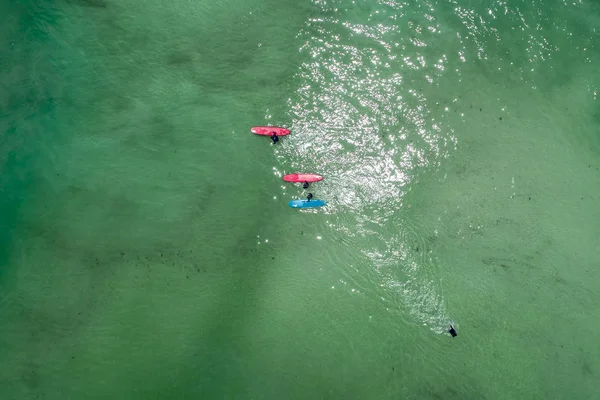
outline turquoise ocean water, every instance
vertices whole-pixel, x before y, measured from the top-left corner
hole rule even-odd
[[[0,394],[8,399],[600,399],[599,297],[600,93],[599,63],[600,5],[590,1],[405,1],[387,0],[239,1],[26,0],[0,3],[0,355]],[[303,188],[282,182],[281,175],[294,172],[321,173],[325,179],[309,188],[315,197],[329,201],[326,208],[300,211],[288,208],[288,200],[307,196]],[[251,125],[288,126],[293,132],[275,145],[249,133]],[[446,333],[451,320],[460,334],[455,339]]]

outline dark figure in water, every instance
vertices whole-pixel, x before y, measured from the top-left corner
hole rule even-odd
[[[457,332],[456,331],[452,325],[450,325],[450,328],[448,332],[453,336],[451,337],[455,337],[457,336]]]
[[[277,132],[272,132],[272,134],[271,138],[273,142],[273,144],[276,144],[277,143],[279,139],[276,133]]]
[[[309,184],[306,180],[303,185],[303,188],[306,189],[309,187]]]
[[[308,201],[309,201],[313,198],[313,194],[312,193],[308,193],[307,200]]]

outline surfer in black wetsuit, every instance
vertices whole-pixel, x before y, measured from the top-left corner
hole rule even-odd
[[[303,185],[303,188],[306,189],[309,187],[309,184],[306,180]]]
[[[457,336],[457,332],[456,331],[452,325],[450,325],[450,328],[448,332],[453,336],[451,337],[455,337]]]
[[[308,201],[309,201],[313,198],[313,194],[312,193],[308,193],[307,200]]]
[[[271,138],[273,142],[273,144],[276,144],[278,141],[279,140],[277,134],[273,130]]]

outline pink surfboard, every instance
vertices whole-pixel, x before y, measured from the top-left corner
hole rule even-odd
[[[323,178],[322,176],[315,174],[288,174],[283,177],[283,180],[287,182],[317,182],[322,180]]]
[[[288,129],[280,127],[270,126],[256,126],[251,128],[251,132],[257,135],[269,136],[273,136],[272,135],[274,131],[278,136],[280,136],[288,135],[290,132]]]

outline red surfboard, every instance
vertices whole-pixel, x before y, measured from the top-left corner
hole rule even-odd
[[[288,174],[283,177],[283,180],[287,182],[317,182],[322,180],[323,178],[322,176],[314,174]]]
[[[251,128],[251,132],[257,135],[269,136],[273,136],[272,135],[274,131],[278,136],[280,136],[288,135],[290,132],[288,129],[280,127],[270,126],[256,126]]]

